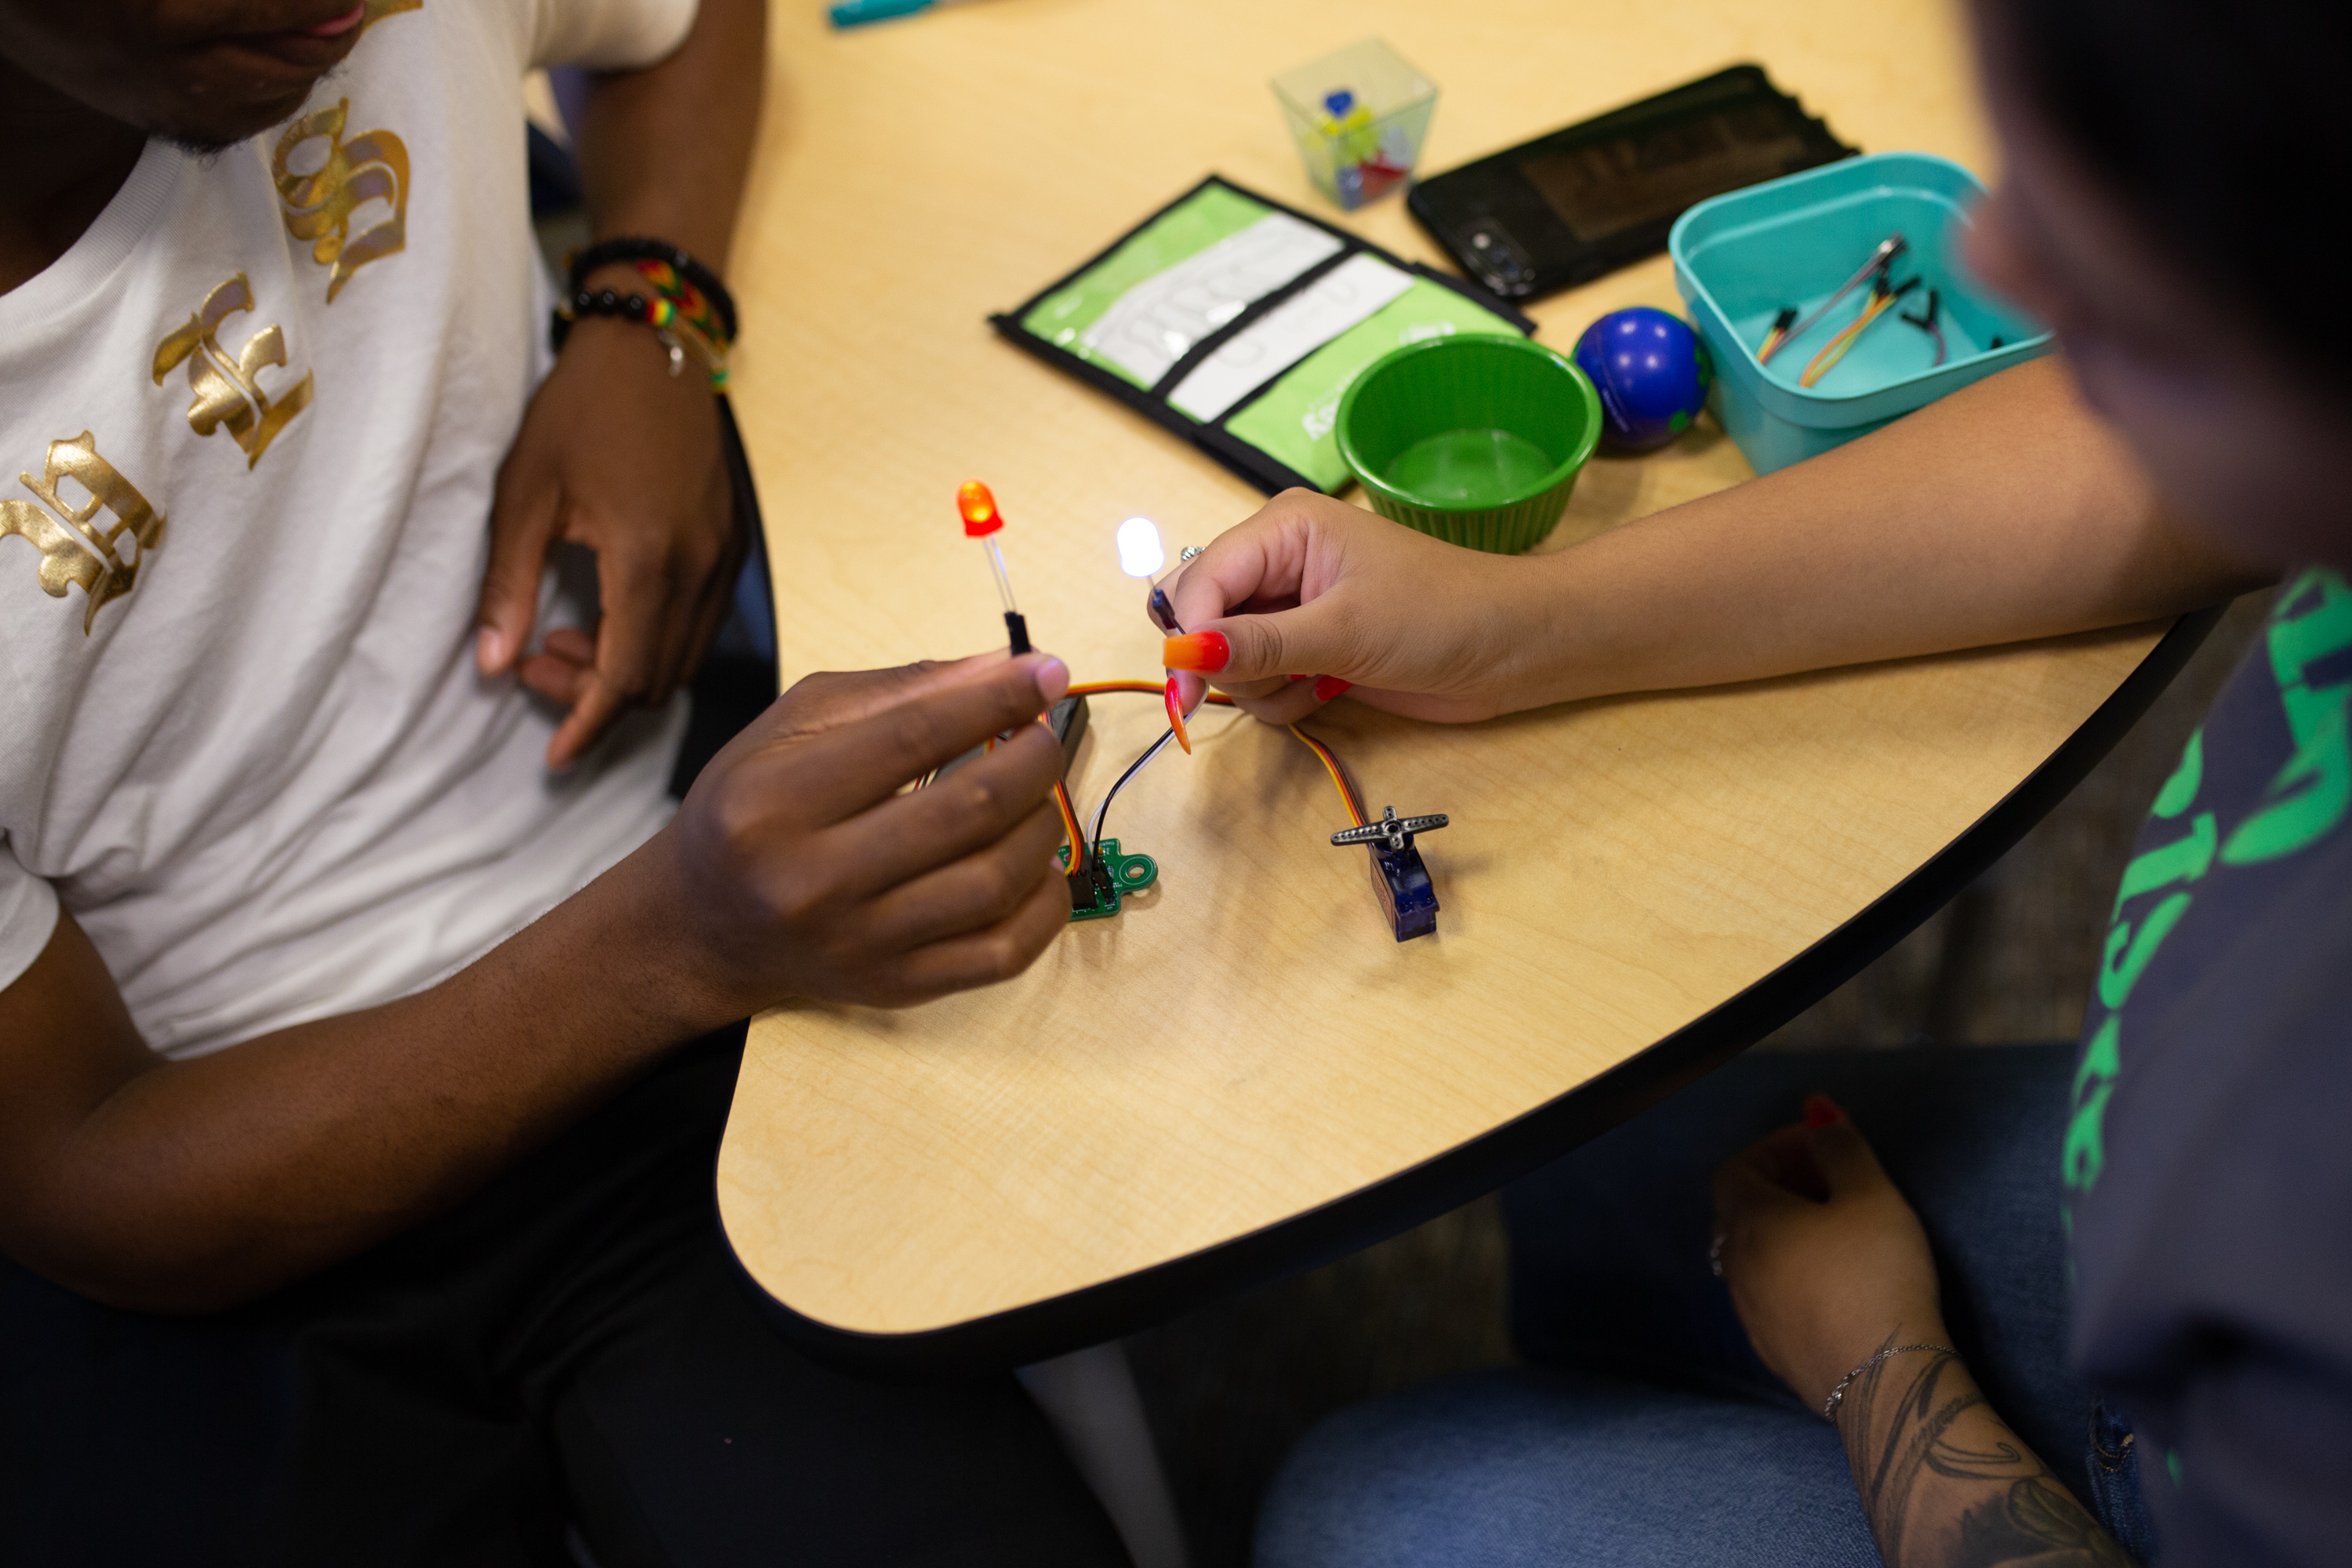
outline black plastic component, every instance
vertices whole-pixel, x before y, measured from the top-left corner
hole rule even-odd
[[[1146,889],[1157,881],[1157,864],[1150,856],[1125,853],[1118,840],[1107,838],[1095,845],[1087,864],[1076,872],[1066,873],[1072,901],[1072,921],[1110,917],[1120,912],[1122,896]],[[1070,850],[1066,847],[1060,852],[1066,868],[1069,864]]]
[[[1080,919],[1100,914],[1115,913],[1118,906],[1118,894],[1108,869],[1102,861],[1090,856],[1082,870],[1067,875],[1074,918]]]
[[[1087,729],[1090,714],[1085,696],[1065,697],[1048,713],[1048,722],[1061,744],[1064,757],[1063,775],[1066,779],[1075,764],[1076,754]]]
[[[1016,657],[1033,651],[1024,616],[1014,611],[1006,611],[1003,616],[1007,628],[1011,653]]]
[[[1398,942],[1434,933],[1438,905],[1430,876],[1417,848],[1409,845],[1399,851],[1375,842],[1367,846],[1370,857],[1372,883]]]
[[[1066,778],[1075,763],[1076,754],[1087,729],[1090,715],[1085,696],[1065,697],[1048,712],[1047,722],[1061,743],[1064,756],[1063,775]],[[939,768],[932,777],[933,784],[984,755],[986,747],[974,747]]]
[[[1498,296],[1531,300],[1591,279],[1659,252],[1681,212],[1708,196],[1852,156],[1856,153],[1771,82],[1760,66],[1738,66],[1422,181],[1409,193],[1407,207],[1474,279]]]

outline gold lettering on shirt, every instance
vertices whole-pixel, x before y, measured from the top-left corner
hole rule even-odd
[[[64,598],[69,584],[79,584],[88,598],[84,629],[87,637],[101,605],[131,592],[148,553],[162,542],[166,521],[126,479],[97,452],[92,434],[86,431],[75,439],[51,441],[41,478],[21,472],[19,479],[43,504],[0,498],[0,540],[13,534],[27,540],[40,554],[39,583],[48,595]],[[86,496],[79,504],[67,500],[59,487],[70,479]],[[114,519],[110,527],[93,525],[101,509]],[[121,541],[129,533],[134,545],[126,560]]]
[[[168,373],[184,363],[195,398],[188,412],[188,423],[200,437],[226,426],[253,468],[278,432],[310,403],[314,379],[310,372],[275,398],[260,385],[259,374],[264,367],[286,367],[287,356],[282,331],[276,323],[257,330],[233,358],[220,344],[216,333],[227,316],[254,309],[253,295],[246,275],[241,273],[213,289],[196,312],[156,346],[152,368],[153,381],[160,386]]]
[[[410,164],[404,143],[392,132],[378,129],[343,139],[350,101],[346,98],[331,108],[316,110],[295,121],[281,138],[273,155],[272,173],[284,206],[287,227],[296,240],[312,241],[313,260],[331,268],[327,297],[330,303],[358,268],[405,248],[404,221],[410,182]],[[289,164],[298,149],[321,139],[327,143],[324,162],[311,174],[293,174]],[[351,233],[354,212],[373,202],[383,202],[390,213],[355,235]]]

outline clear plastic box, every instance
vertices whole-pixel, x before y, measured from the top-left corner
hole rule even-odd
[[[1416,164],[1434,109],[1438,89],[1381,40],[1371,37],[1276,76],[1271,82],[1313,184],[1344,209],[1352,210],[1402,186]]]

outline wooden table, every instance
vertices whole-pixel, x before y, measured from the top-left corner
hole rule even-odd
[[[1160,861],[1160,886],[1116,919],[1076,925],[1019,981],[901,1013],[793,1005],[755,1020],[717,1176],[726,1233],[783,1327],[822,1354],[908,1367],[1030,1361],[1107,1338],[1229,1289],[1330,1258],[1484,1192],[1648,1105],[1778,1026],[1885,949],[1989,863],[2077,779],[2170,677],[2200,627],[2093,636],[1723,689],[1582,704],[1465,728],[1412,727],[1341,702],[1313,726],[1342,750],[1372,806],[1454,816],[1424,846],[1443,906],[1436,937],[1399,946],[1381,923],[1362,851],[1328,846],[1342,819],[1321,769],[1287,734],[1226,715],[1202,720],[1196,755],[1167,754],[1118,799],[1113,835]],[[748,321],[737,399],[765,503],[785,677],[977,650],[1002,639],[992,586],[951,510],[959,480],[987,479],[1011,518],[1003,546],[1035,637],[1085,679],[1154,676],[1158,640],[1111,546],[1117,521],[1141,512],[1175,544],[1210,540],[1261,498],[1179,440],[995,340],[984,324],[1210,171],[1318,212],[1265,83],[1274,72],[1370,33],[1384,37],[1443,89],[1423,166],[1435,170],[1736,61],[1752,58],[1864,150],[1922,148],[1989,168],[1955,13],[1930,0],[1680,0],[1671,6],[1529,0],[996,0],[839,36],[824,29],[816,0],[776,7],[770,111],[734,272]],[[1738,452],[1707,426],[1660,456],[1593,463],[1551,548],[1748,477]],[[1595,314],[1631,302],[1679,308],[1664,258],[1533,307],[1544,340],[1565,346]],[[1155,700],[1100,697],[1072,787],[1088,804],[1162,726]],[[1344,220],[1407,258],[1438,258],[1394,198]]]

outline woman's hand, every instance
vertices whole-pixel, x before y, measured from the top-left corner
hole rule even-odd
[[[1844,1383],[1834,1417],[1882,1558],[1892,1568],[2124,1568],[2129,1560],[1991,1406],[1949,1343],[1938,1307],[1937,1272],[1919,1221],[1842,1109],[1818,1093],[1806,1100],[1804,1125],[1779,1129],[1725,1163],[1715,1175],[1719,1267],[1759,1357],[1816,1411]]]
[[[593,317],[576,323],[552,372],[535,395],[498,479],[491,520],[491,553],[480,597],[478,663],[487,676],[516,668],[523,684],[570,710],[548,746],[548,766],[568,767],[626,707],[663,702],[693,674],[724,618],[748,543],[737,529],[714,398],[705,377],[692,365],[672,377],[667,351],[652,331],[636,323]],[[587,546],[597,557],[601,620],[592,628],[558,627],[528,657],[546,556],[558,540]]]
[[[1720,1268],[1737,1310],[1761,1361],[1816,1410],[1844,1375],[1887,1344],[1946,1343],[1935,1267],[1920,1222],[1844,1112],[1824,1096],[1813,1095],[1805,1101],[1805,1124],[1781,1128],[1725,1163],[1714,1178]]]
[[[1247,710],[1270,722],[1290,722],[1334,695],[1332,681],[1353,683],[1355,699],[1409,717],[1444,721],[1475,721],[1549,700],[1530,676],[1546,647],[1538,563],[1454,547],[1310,490],[1294,489],[1277,497],[1191,562],[1169,589],[1178,621],[1194,636],[1182,691],[1188,710],[1201,700],[1206,675]]]

